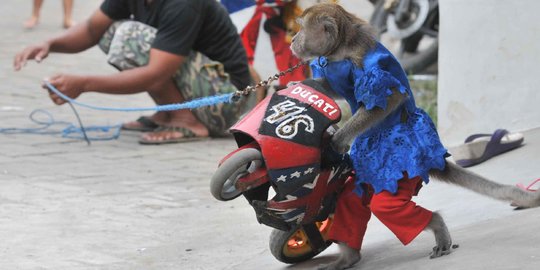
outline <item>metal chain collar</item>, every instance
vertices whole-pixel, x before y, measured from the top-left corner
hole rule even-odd
[[[252,92],[256,91],[257,88],[261,87],[265,87],[269,85],[272,82],[300,67],[308,63],[309,62],[303,61],[302,61],[295,65],[296,66],[291,67],[284,71],[279,72],[265,80],[259,82],[255,85],[254,86],[252,85],[248,86],[242,90],[238,90],[233,94],[233,98],[238,99],[242,95],[246,96]]]

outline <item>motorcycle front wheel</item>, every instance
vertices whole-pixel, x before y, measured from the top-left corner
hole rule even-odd
[[[217,200],[226,201],[234,199],[243,193],[241,190],[237,189],[236,184],[239,178],[253,172],[263,164],[263,158],[261,153],[258,149],[252,148],[245,148],[247,149],[242,149],[236,152],[222,163],[211,178],[210,189],[212,194]]]

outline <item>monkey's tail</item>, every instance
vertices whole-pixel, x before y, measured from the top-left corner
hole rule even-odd
[[[514,186],[497,183],[483,177],[471,171],[465,169],[453,163],[447,162],[444,170],[431,170],[429,174],[437,180],[448,183],[457,185],[492,198],[505,201],[510,201],[517,206],[522,207],[535,207],[540,206],[540,192],[534,192],[526,191]]]

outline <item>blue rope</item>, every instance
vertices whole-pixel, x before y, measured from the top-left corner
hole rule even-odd
[[[63,99],[73,104],[92,109],[96,110],[111,111],[122,111],[126,112],[141,111],[169,111],[185,109],[191,109],[223,103],[230,103],[233,101],[233,97],[234,93],[231,93],[208,97],[201,98],[182,103],[171,104],[163,105],[159,105],[151,107],[139,107],[117,108],[96,106],[83,103],[77,101],[67,96],[59,91],[58,89],[48,82],[45,82],[47,88]]]
[[[38,109],[31,112],[29,116],[30,120],[42,127],[34,128],[0,128],[0,133],[9,134],[20,134],[24,133],[33,134],[61,134],[63,138],[82,139],[86,140],[90,145],[90,141],[103,140],[110,140],[117,139],[120,135],[120,131],[121,125],[105,126],[97,126],[81,127],[77,127],[69,122],[59,121],[55,121],[52,115],[48,112],[42,109]],[[138,107],[118,108],[95,106],[79,102],[65,95],[49,82],[45,82],[47,88],[63,99],[72,104],[96,110],[109,111],[121,111],[125,112],[142,111],[169,111],[185,109],[193,109],[205,106],[209,106],[221,103],[230,103],[237,99],[233,93],[201,98],[182,103],[171,104],[148,107]],[[50,131],[46,129],[54,125],[67,125],[62,131]],[[108,134],[113,133],[108,136],[87,136],[86,132],[99,132]],[[38,112],[45,114],[48,118],[45,122],[34,117]],[[72,107],[80,123],[80,120],[73,106]]]
[[[113,140],[118,138],[120,134],[120,129],[121,125],[105,126],[94,126],[84,127],[84,131],[81,128],[77,127],[71,123],[63,121],[56,121],[53,116],[49,112],[42,109],[36,109],[30,113],[29,118],[30,120],[40,126],[35,128],[0,128],[0,133],[9,134],[28,134],[51,135],[55,135],[59,134],[65,138],[78,139],[85,140],[84,132],[90,132],[97,133],[97,132],[111,134],[107,136],[88,136],[88,139],[93,141],[102,140]],[[65,127],[60,130],[49,130],[49,128],[56,125],[64,125]],[[47,118],[43,120],[37,118],[38,113],[44,114]]]

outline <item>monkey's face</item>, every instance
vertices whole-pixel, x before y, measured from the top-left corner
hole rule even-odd
[[[338,31],[337,23],[335,19],[329,16],[323,15],[325,14],[315,16],[315,14],[308,12],[297,20],[301,27],[300,31],[294,36],[290,47],[293,53],[299,58],[303,60],[309,60],[317,57],[326,55],[335,49],[338,39],[337,35]]]

